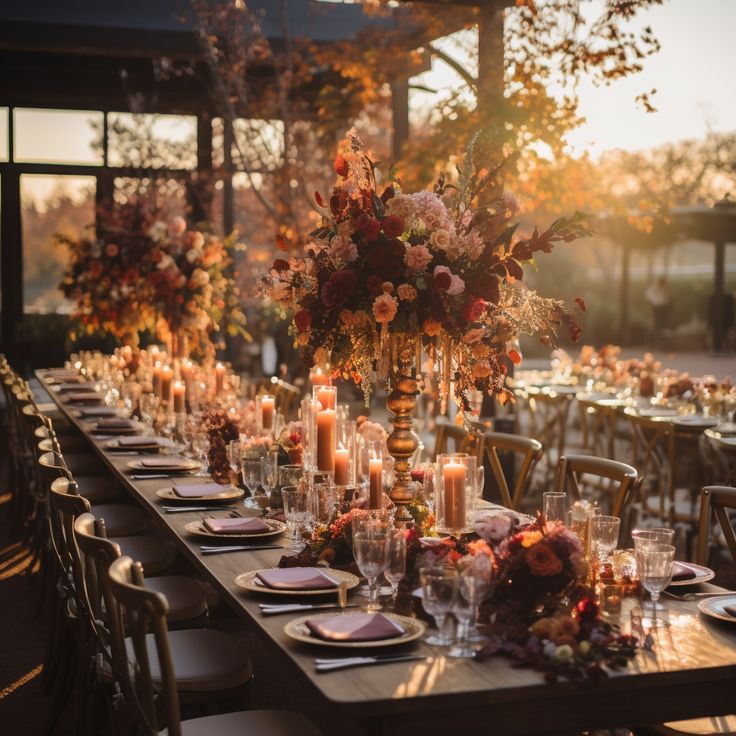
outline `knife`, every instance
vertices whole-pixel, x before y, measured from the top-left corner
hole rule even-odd
[[[413,661],[422,660],[426,658],[424,655],[414,654],[407,654],[403,655],[379,655],[367,657],[359,657],[340,659],[315,659],[316,672],[327,672],[352,667],[398,662]]]
[[[201,548],[201,553],[204,555],[209,555],[232,552],[278,549],[283,549],[284,547],[280,545],[254,545],[250,546],[226,547],[209,547]]]
[[[141,480],[164,479],[170,479],[171,476],[162,474],[152,474],[138,475],[134,474],[129,477],[134,480]]]
[[[163,506],[165,512],[168,513],[190,512],[209,511],[228,511],[232,509],[226,505],[222,505],[220,506]]]
[[[318,604],[259,604],[262,615],[274,615],[282,613],[288,613],[321,609],[342,608],[339,603]],[[359,603],[352,603],[345,606],[347,608],[358,607]]]

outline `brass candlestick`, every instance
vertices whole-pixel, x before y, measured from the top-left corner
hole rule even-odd
[[[418,448],[418,438],[413,429],[413,413],[416,407],[416,398],[419,392],[417,379],[414,372],[414,350],[403,344],[397,349],[390,376],[391,392],[387,399],[387,408],[393,415],[392,419],[393,429],[386,441],[388,451],[395,461],[394,470],[394,481],[389,497],[397,505],[396,522],[402,525],[410,525],[414,520],[406,507],[413,501],[413,493],[409,487],[411,480],[411,469],[409,460]]]

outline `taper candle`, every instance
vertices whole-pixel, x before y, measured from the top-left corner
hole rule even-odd
[[[223,391],[224,387],[225,367],[222,363],[218,362],[215,367],[215,388],[216,394],[220,394]]]
[[[466,465],[459,463],[449,462],[443,466],[444,500],[445,523],[448,528],[455,530],[460,530],[464,528],[466,523]]]
[[[273,430],[273,425],[275,402],[275,397],[268,395],[264,395],[261,400],[262,424],[263,430]]]
[[[186,388],[183,381],[178,380],[173,383],[172,391],[173,397],[173,407],[175,413],[185,413],[185,398]]]
[[[317,412],[317,470],[325,472],[333,472],[335,469],[335,450],[336,428],[336,411],[329,409],[324,409]]]
[[[335,485],[344,486],[349,484],[349,473],[350,451],[341,444],[335,453],[335,474],[334,479]]]
[[[171,392],[173,377],[173,369],[167,365],[161,370],[161,395],[162,401],[170,403],[172,396]]]
[[[382,457],[371,457],[369,460],[369,505],[371,509],[381,509],[383,506],[383,461]]]

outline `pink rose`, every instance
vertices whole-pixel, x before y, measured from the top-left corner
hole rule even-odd
[[[379,323],[386,324],[392,321],[398,310],[398,301],[388,293],[383,293],[374,300],[372,309],[375,320]]]
[[[184,219],[180,216],[175,216],[170,222],[168,227],[169,235],[172,237],[176,237],[182,235],[186,230],[186,223]]]
[[[450,283],[446,290],[448,294],[452,296],[461,294],[465,289],[465,282],[458,276],[451,273],[449,267],[445,266],[436,266],[434,270],[433,275],[436,279],[439,274],[447,274],[450,278]]]
[[[407,249],[404,256],[404,262],[412,271],[421,271],[431,262],[432,256],[426,246],[422,245],[415,245],[417,246],[412,246]]]

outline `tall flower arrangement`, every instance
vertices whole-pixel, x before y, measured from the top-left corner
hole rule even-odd
[[[511,345],[519,333],[540,333],[545,340],[552,338],[563,325],[576,337],[580,328],[561,302],[544,298],[522,286],[523,263],[532,261],[538,252],[551,252],[554,242],[569,241],[588,233],[580,213],[556,221],[546,230],[524,238],[517,235],[517,205],[511,193],[503,192],[488,205],[481,204],[497,184],[501,165],[485,169],[477,140],[469,149],[455,182],[440,178],[433,191],[404,192],[394,177],[379,192],[376,171],[354,130],[341,143],[333,165],[339,181],[326,201],[318,192],[315,201],[324,211],[322,223],[311,235],[304,258],[277,258],[265,282],[267,294],[293,312],[292,332],[308,364],[325,361],[369,390],[374,368],[387,377],[397,350],[426,351],[443,396],[454,380],[458,397],[468,389],[480,388],[499,395],[502,401],[510,397],[504,386],[508,358],[517,363],[520,358]]]

